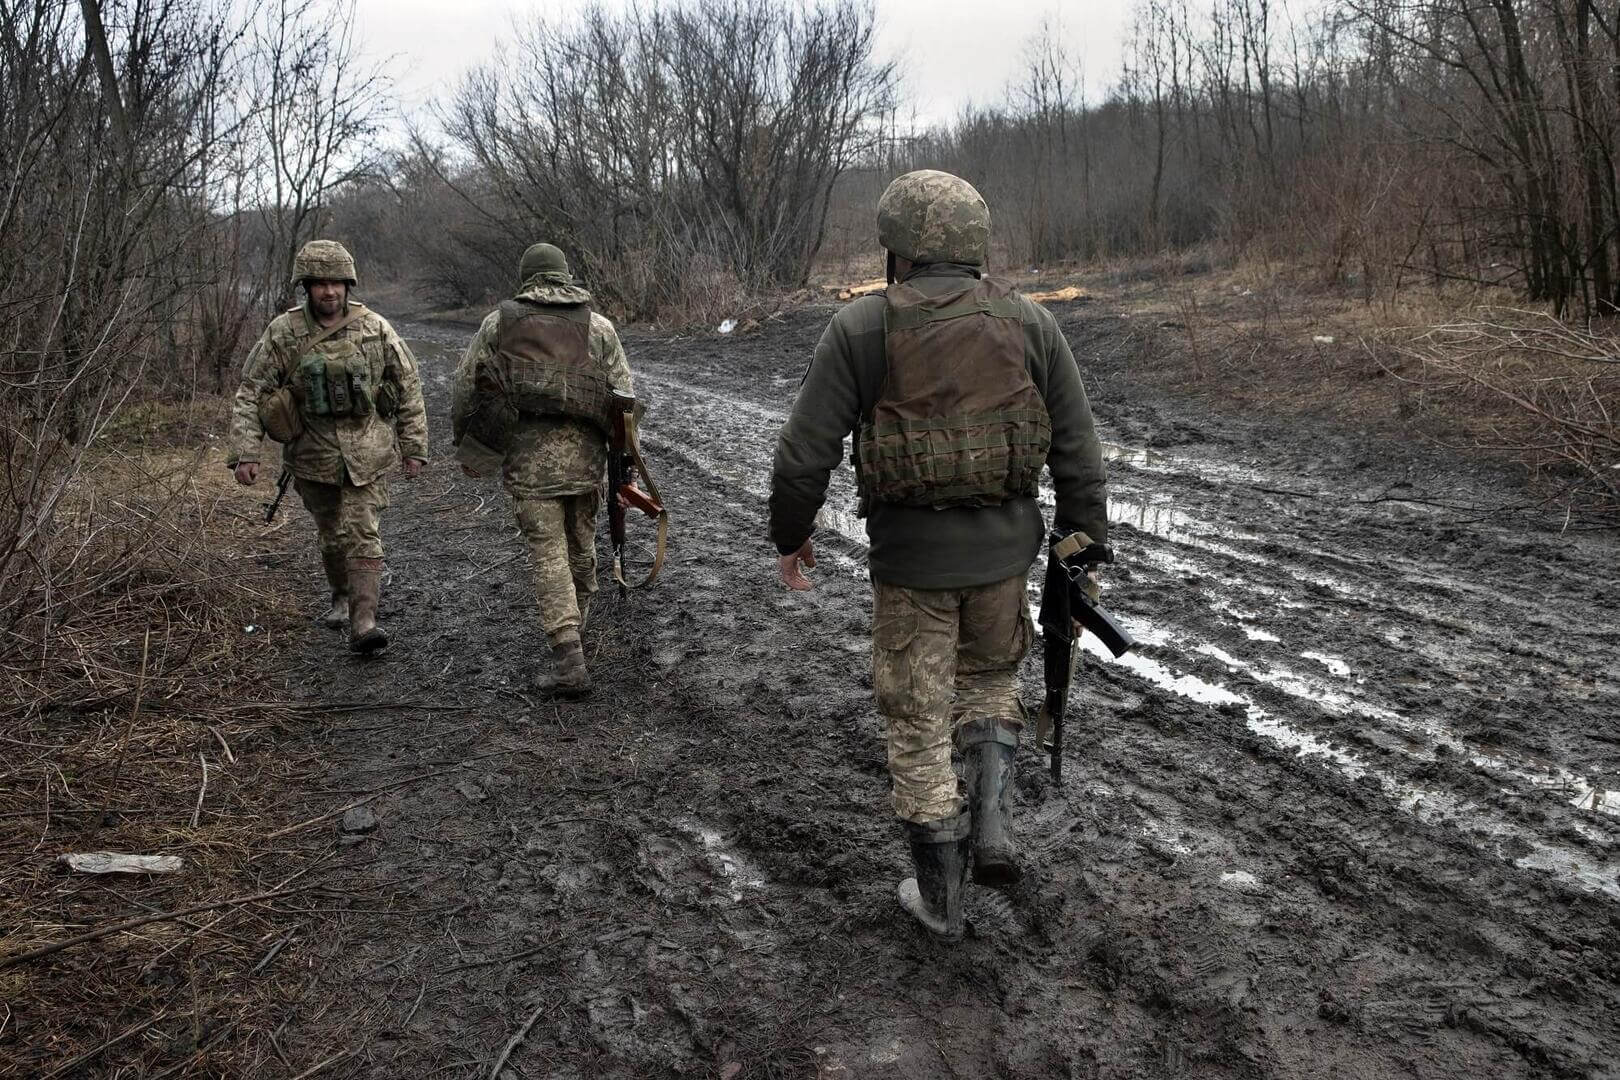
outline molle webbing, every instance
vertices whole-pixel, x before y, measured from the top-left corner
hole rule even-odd
[[[509,300],[501,303],[496,351],[512,403],[520,413],[539,416],[565,416],[583,419],[606,429],[611,392],[607,376],[590,354],[591,309],[588,304],[566,305],[543,305],[521,300]]]
[[[1050,418],[1028,372],[1020,305],[1009,285],[984,278],[955,293],[931,298],[904,284],[889,288],[885,323],[888,373],[877,403],[862,425],[858,445],[859,478],[864,498],[915,506],[995,505],[1011,497],[1035,494],[1050,445]]]

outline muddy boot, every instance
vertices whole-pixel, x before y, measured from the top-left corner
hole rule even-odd
[[[349,559],[348,570],[350,589],[350,650],[357,653],[371,654],[386,649],[389,637],[376,623],[376,615],[379,599],[383,560],[378,558]]]
[[[581,643],[577,635],[572,635],[559,641],[552,646],[553,656],[553,670],[536,681],[536,691],[548,696],[570,699],[582,698],[591,692],[591,681],[586,665]]]
[[[971,877],[976,884],[996,888],[1012,887],[1021,880],[1022,874],[1012,830],[1011,792],[1013,787],[1017,735],[992,719],[968,722],[958,730],[957,738],[963,753],[963,769],[967,790],[968,808],[973,818],[974,834]]]
[[[917,876],[901,881],[897,892],[901,906],[932,932],[949,940],[958,940],[963,934],[962,894],[971,837],[971,815],[965,810],[951,818],[925,823],[903,822]]]
[[[331,606],[317,621],[329,629],[340,629],[349,617],[349,588],[346,558],[339,552],[322,551],[323,566],[330,588]]]

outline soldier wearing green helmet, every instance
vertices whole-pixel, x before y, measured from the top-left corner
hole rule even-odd
[[[305,302],[274,318],[249,353],[233,404],[228,463],[243,486],[256,483],[265,435],[282,444],[283,465],[291,470],[302,501],[315,520],[331,603],[319,621],[335,630],[349,622],[351,650],[371,654],[388,646],[388,636],[376,623],[384,556],[378,517],[388,504],[387,472],[402,461],[405,477],[415,479],[427,461],[427,425],[416,360],[388,322],[349,295],[358,282],[353,257],[339,242],[315,239],[302,246],[293,262],[292,285],[304,289]]]
[[[629,365],[612,322],[593,308],[593,295],[573,278],[563,251],[547,242],[529,246],[519,262],[519,289],[484,319],[457,368],[452,399],[452,427],[459,462],[470,476],[499,472],[529,547],[541,624],[552,650],[552,669],[538,677],[535,689],[549,696],[577,699],[591,690],[581,639],[597,584],[595,533],[607,462],[610,395],[633,393]]]
[[[962,895],[966,881],[1006,888],[1022,876],[1011,820],[1014,757],[1025,716],[1015,674],[1034,637],[1025,582],[1047,532],[1036,497],[1043,468],[1049,471],[1056,497],[1055,531],[1106,542],[1106,491],[1101,449],[1074,356],[1049,311],[987,273],[991,220],[986,203],[970,183],[949,173],[923,169],[896,177],[878,202],[878,235],[887,256],[887,293],[855,299],[836,314],[822,335],[777,445],[768,511],[780,578],[789,589],[811,589],[814,521],[846,438],[852,436],[860,514],[866,519],[873,595],[873,689],[886,722],[893,805],[909,844],[916,873],[898,886],[900,906],[931,931],[952,940],[963,934]],[[953,745],[961,754],[961,781],[952,765]]]

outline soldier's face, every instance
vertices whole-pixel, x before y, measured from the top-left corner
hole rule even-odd
[[[330,317],[340,313],[346,297],[347,282],[332,280],[310,280],[307,285],[311,308],[318,317]]]

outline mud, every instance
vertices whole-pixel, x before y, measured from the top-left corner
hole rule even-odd
[[[357,897],[330,932],[299,938],[287,951],[280,1047],[348,1047],[323,1076],[482,1076],[531,1018],[502,1075],[790,1077],[1587,1077],[1620,1075],[1620,774],[1613,540],[1498,507],[1526,502],[1516,477],[1346,426],[1286,427],[1149,390],[1129,323],[1081,303],[1053,305],[1077,349],[1110,450],[1114,546],[1104,599],[1144,644],[1120,664],[1088,652],[1075,700],[1064,788],[1053,787],[1036,750],[1020,748],[1019,823],[1032,872],[1014,894],[973,892],[968,941],[943,947],[912,926],[892,898],[907,859],[887,806],[882,738],[867,675],[870,596],[847,468],[836,480],[817,544],[823,559],[813,593],[792,596],[777,586],[763,518],[771,445],[829,308],[799,310],[748,336],[625,336],[647,414],[644,442],[673,515],[670,562],[658,586],[623,600],[605,589],[585,638],[598,693],[583,704],[546,705],[527,690],[547,662],[510,508],[494,484],[457,474],[437,423],[438,459],[414,487],[399,483],[386,524],[390,569],[381,618],[397,644],[380,662],[350,660],[334,635],[310,628],[288,690],[365,707],[332,715],[307,737],[326,754],[330,774],[289,801],[292,822],[374,795],[375,831],[347,835],[331,820],[328,880]],[[442,418],[461,329],[404,325],[424,361],[433,417]],[[1038,698],[1039,654],[1023,672],[1027,700]]]

